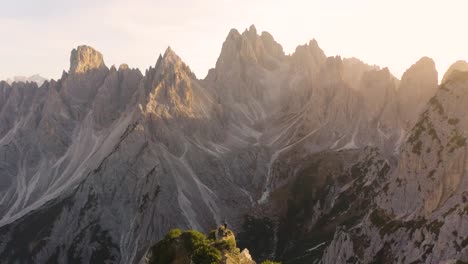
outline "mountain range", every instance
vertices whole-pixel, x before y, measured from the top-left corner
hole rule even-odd
[[[290,263],[468,263],[468,186],[466,140],[468,127],[465,111],[468,102],[468,63],[460,61],[452,65],[440,84],[434,61],[425,57],[411,65],[399,81],[387,68],[367,64],[355,58],[327,57],[315,40],[300,46],[289,56],[267,31],[260,33],[252,26],[241,33],[234,29],[229,32],[215,66],[204,79],[199,79],[172,49],[168,48],[145,73],[125,65],[107,67],[101,53],[88,46],[79,46],[71,52],[70,67],[59,80],[46,81],[41,85],[31,82],[0,83],[0,263],[140,263],[146,252],[172,228],[192,229],[207,232],[225,220],[237,234],[238,247],[248,249],[255,260],[275,259]]]
[[[41,86],[47,79],[37,74],[27,77],[25,76],[14,76],[13,78],[9,78],[5,81],[10,85],[12,85],[13,82],[33,82],[37,83],[38,86]]]

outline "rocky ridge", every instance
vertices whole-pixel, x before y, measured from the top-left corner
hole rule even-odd
[[[69,70],[58,80],[46,81],[40,88],[34,83],[0,83],[0,174],[3,180],[0,186],[0,259],[5,262],[33,262],[86,263],[91,262],[138,263],[152,244],[161,239],[173,227],[205,231],[229,218],[241,244],[256,243],[244,232],[253,227],[262,233],[255,236],[262,248],[249,248],[254,258],[261,260],[270,257],[302,264],[320,260],[326,263],[353,261],[366,263],[376,259],[385,262],[416,260],[427,263],[456,259],[466,261],[464,198],[464,124],[463,119],[464,75],[456,70],[439,89],[434,62],[427,58],[421,59],[398,80],[386,69],[367,65],[359,61],[326,56],[315,40],[297,48],[293,55],[286,55],[271,35],[265,32],[260,34],[253,26],[241,33],[234,29],[229,33],[215,67],[202,81],[198,79],[170,47],[144,74],[126,65],[107,67],[101,54],[90,47],[81,46],[72,51]],[[396,256],[402,248],[393,241],[412,244],[401,257]],[[441,250],[451,241],[456,241],[455,250]],[[456,223],[457,238],[453,240],[449,235]]]

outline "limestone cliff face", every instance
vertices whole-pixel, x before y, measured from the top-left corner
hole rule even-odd
[[[422,58],[408,69],[403,75],[398,90],[398,102],[399,114],[405,130],[407,131],[413,127],[418,118],[429,99],[435,94],[438,88],[438,74],[436,70],[434,61],[429,58],[425,57]]]
[[[92,102],[98,90],[104,83],[105,79],[108,74],[109,70],[105,64],[102,56],[99,52],[88,46],[80,46],[71,52],[70,61],[70,69],[68,73],[64,73],[61,80],[60,95],[68,106],[71,116],[75,119],[81,120],[86,116]]]
[[[468,88],[468,84],[465,78],[467,74],[459,74],[450,81],[442,85],[436,95],[432,98],[409,135],[402,153],[399,164],[399,172],[395,174],[396,179],[391,184],[390,189],[395,192],[391,197],[392,210],[396,215],[419,213],[428,216],[440,207],[458,191],[462,191],[467,187],[462,187],[465,168],[466,125],[464,116],[465,94]]]
[[[270,34],[265,32],[260,35],[258,35],[254,25],[241,34],[235,29],[231,30],[223,46],[215,68],[210,70],[204,81],[206,87],[215,91],[217,102],[227,107],[235,119],[242,123],[250,122],[252,124],[263,121],[270,113],[274,111],[274,104],[278,97],[282,83],[283,72],[285,71],[284,62],[286,58],[281,47],[273,38]]]
[[[129,68],[125,65],[121,65],[118,70],[115,67],[111,67],[109,74],[107,75],[103,84],[98,91],[95,99],[92,105],[93,117],[97,128],[104,128],[109,126],[113,121],[117,120],[121,113],[127,111],[129,106],[130,106],[133,95],[137,89],[140,82],[143,77],[139,70]]]
[[[348,261],[366,262],[376,261],[380,263],[405,263],[409,262],[432,263],[467,261],[468,255],[466,240],[468,233],[467,225],[468,217],[466,209],[467,194],[466,151],[466,118],[464,118],[464,107],[467,103],[466,92],[468,88],[468,77],[466,73],[458,72],[442,85],[424,108],[417,122],[411,130],[404,144],[397,164],[373,202],[367,215],[361,223],[359,228],[346,228],[338,230],[330,245],[325,252],[323,258],[323,263],[334,263]],[[404,245],[397,241],[405,241]]]
[[[369,65],[360,60],[356,58],[344,58],[343,60],[343,64],[345,68],[344,74],[343,78],[353,89],[358,90],[361,88],[360,83],[363,76],[366,72],[369,72],[375,70],[380,70],[380,67],[376,65]]]
[[[74,73],[78,74],[80,73],[84,73],[88,71],[99,69],[106,68],[103,58],[102,54],[95,50],[91,47],[84,45],[78,47],[72,50],[70,60],[70,73]]]
[[[269,252],[277,256],[300,257],[306,250],[314,261],[328,255],[330,263],[341,244],[356,233],[345,229],[335,230],[341,223],[351,228],[365,221],[377,206],[385,209],[384,219],[411,218],[410,211],[431,221],[449,201],[459,201],[464,184],[463,170],[465,157],[462,146],[465,128],[463,117],[463,77],[452,76],[431,100],[435,75],[430,60],[424,59],[411,68],[400,83],[388,70],[366,65],[358,61],[326,56],[315,40],[298,47],[292,55],[286,55],[271,35],[251,27],[242,34],[233,29],[227,37],[216,65],[203,80],[199,80],[173,50],[169,49],[144,74],[125,65],[107,68],[102,55],[91,47],[81,46],[72,51],[69,70],[58,80],[47,81],[40,87],[33,83],[0,83],[0,224],[0,262],[88,262],[138,263],[148,248],[163,237],[170,228],[176,227],[206,231],[227,218],[235,231],[243,230],[244,214],[260,214],[290,207],[292,218],[307,226],[307,235],[320,229],[316,224],[330,223],[323,234],[327,241],[311,241],[320,250],[295,246],[284,241],[303,242],[299,227],[281,221],[283,230],[273,227],[267,231],[278,235],[268,240],[274,246]],[[304,178],[308,191],[288,205],[277,203],[281,193]],[[441,254],[434,251],[433,256],[438,259],[460,256],[454,250]],[[466,219],[452,212],[447,219],[463,225]],[[374,247],[361,258],[368,261],[381,248]],[[374,245],[384,245],[380,237],[371,237]],[[348,200],[353,200],[350,211],[344,209]],[[414,241],[397,234],[391,238]],[[430,222],[426,222],[422,232],[426,235]],[[366,235],[376,226],[369,226]],[[408,98],[419,102],[412,105]]]

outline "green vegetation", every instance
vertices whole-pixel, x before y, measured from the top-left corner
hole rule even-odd
[[[198,264],[216,264],[223,263],[228,259],[236,259],[241,252],[236,246],[235,236],[232,231],[222,226],[217,229],[209,232],[208,237],[204,234],[194,230],[183,231],[179,229],[173,229],[169,231],[163,239],[152,247],[147,256],[149,264],[187,263]]]
[[[391,218],[387,215],[383,209],[378,208],[371,213],[369,217],[373,225],[380,227],[384,226],[385,224],[391,220]]]
[[[430,99],[429,103],[432,105],[433,105],[434,109],[437,110],[440,115],[443,115],[444,114],[444,110],[442,105],[439,100],[435,97],[434,97]]]
[[[449,120],[448,118],[448,123],[451,125],[455,125],[459,123],[460,120],[457,118],[450,118]]]
[[[197,231],[191,230],[183,232],[179,229],[172,229],[167,234],[164,239],[151,248],[151,255],[148,263],[152,264],[167,263],[172,263],[175,259],[184,257],[191,258],[194,264],[216,264],[221,263],[222,257],[221,251],[226,250],[218,248],[214,240],[209,239],[203,234]],[[230,246],[229,242],[225,242]],[[224,244],[223,248],[227,248]],[[181,254],[182,251],[185,254]]]
[[[409,143],[413,146],[412,151],[414,153],[419,155],[421,154],[422,146],[421,136],[423,133],[427,128],[429,126],[430,122],[426,113],[422,119],[417,122],[408,140]]]
[[[408,230],[411,238],[413,237],[414,232],[418,229],[424,228],[435,235],[437,240],[440,230],[444,223],[440,221],[436,220],[429,223],[425,218],[419,218],[414,220],[404,221],[396,219],[393,219],[393,216],[389,215],[382,209],[376,209],[369,215],[372,224],[380,229],[379,232],[382,238],[387,234],[393,233],[399,229],[404,229]]]
[[[174,229],[170,230],[166,236],[166,240],[167,239],[171,240],[179,237],[182,235],[182,230],[180,229]]]
[[[433,141],[441,143],[439,136],[432,123],[429,119],[427,111],[425,112],[422,118],[417,122],[410,135],[408,141],[412,146],[412,152],[418,155],[421,155],[423,148],[423,142],[420,137],[425,133],[431,137]],[[449,119],[449,123],[457,122],[457,119]],[[426,151],[427,153],[431,152],[431,148],[426,146]],[[437,101],[434,97],[434,104],[438,106]],[[439,159],[440,161],[440,153],[438,153]]]
[[[221,262],[222,258],[221,252],[217,249],[214,247],[206,243],[202,243],[196,248],[192,256],[192,259],[193,263],[198,264],[216,264]]]
[[[432,232],[432,233],[436,235],[436,240],[438,237],[440,232],[440,228],[445,224],[441,221],[435,220],[428,224],[428,230]]]
[[[422,141],[418,141],[417,143],[413,145],[412,152],[419,155],[421,154],[422,145]]]
[[[453,130],[455,131],[452,131],[452,136],[449,142],[448,143],[449,149],[449,153],[451,153],[458,148],[460,148],[466,145],[466,139],[464,136],[460,135],[458,131],[457,130]]]
[[[222,251],[230,251],[236,248],[236,241],[233,239],[226,239],[224,240],[220,240],[215,242],[214,246],[218,249]]]
[[[281,262],[277,262],[269,260],[264,260],[266,261],[261,262],[261,264],[281,264]]]
[[[216,230],[211,230],[208,235],[208,239],[213,240],[217,239],[216,238]]]

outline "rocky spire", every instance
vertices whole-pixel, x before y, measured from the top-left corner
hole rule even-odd
[[[294,69],[301,71],[307,70],[310,76],[315,76],[319,72],[321,68],[325,63],[327,59],[326,55],[320,47],[315,39],[313,39],[307,44],[298,46],[294,52],[291,57],[292,64]]]
[[[419,115],[421,111],[432,96],[434,96],[438,88],[438,74],[433,59],[426,57],[424,57],[414,64],[403,74],[398,91],[398,100],[399,114],[405,129],[410,129]]]
[[[83,45],[76,48],[72,50],[70,60],[70,73],[83,73],[90,70],[106,68],[103,58],[102,54],[89,46]]]
[[[218,69],[225,67],[230,68],[240,60],[244,63],[253,64],[258,64],[263,67],[271,68],[272,60],[281,60],[284,56],[283,48],[274,39],[271,34],[262,31],[261,35],[257,35],[257,30],[253,24],[241,34],[236,29],[232,29],[229,33],[223,45],[216,67]]]
[[[167,73],[169,71],[173,72],[173,74],[182,74],[182,73],[193,79],[197,79],[195,75],[191,70],[173,50],[171,47],[168,47],[164,53],[164,55],[160,56],[159,57],[155,67],[155,70],[159,71],[163,70]]]
[[[154,113],[177,116],[188,116],[193,115],[192,103],[193,99],[193,93],[192,84],[197,79],[190,69],[172,49],[168,47],[163,55],[159,57],[154,69],[152,68],[147,72],[145,88],[146,94],[142,99],[146,105],[146,111]]]

